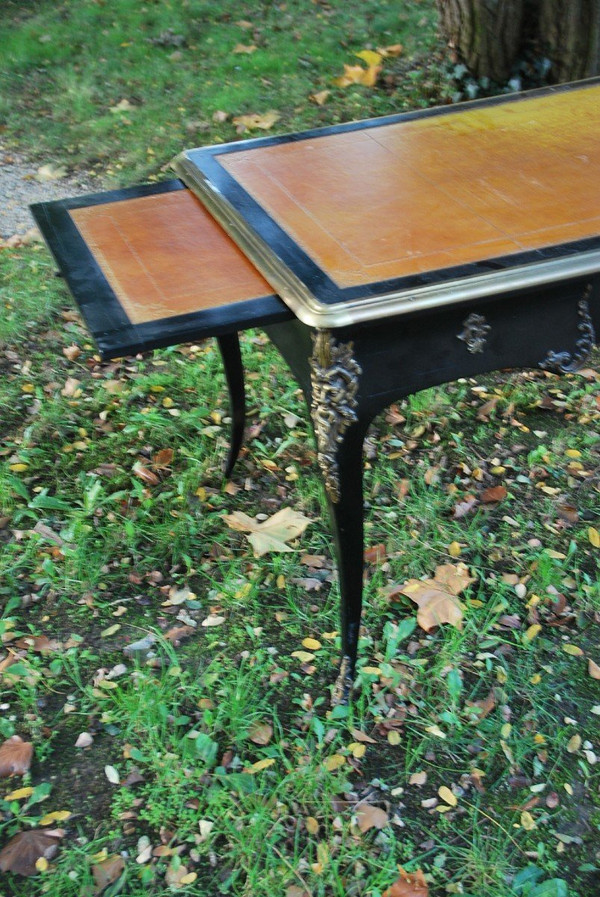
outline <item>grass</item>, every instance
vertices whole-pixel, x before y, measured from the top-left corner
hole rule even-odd
[[[457,893],[477,897],[590,897],[597,892],[599,860],[598,681],[590,675],[598,655],[598,357],[581,374],[559,378],[537,371],[462,381],[412,397],[375,421],[366,444],[366,604],[355,699],[351,707],[331,709],[328,699],[339,655],[337,587],[328,525],[305,408],[295,384],[260,331],[244,335],[250,414],[247,442],[230,485],[221,478],[228,437],[228,408],[220,362],[212,344],[190,345],[101,365],[44,248],[29,244],[0,252],[2,317],[0,321],[0,585],[1,743],[16,733],[35,746],[31,770],[0,785],[0,850],[18,833],[61,828],[60,850],[29,877],[0,872],[0,895],[179,894],[381,897],[404,870],[424,872],[431,897]],[[291,4],[241,7],[121,3],[63,5],[5,6],[11,39],[4,73],[5,141],[58,164],[95,166],[101,180],[165,176],[164,166],[182,145],[232,138],[234,126],[211,115],[279,109],[281,130],[385,112],[445,96],[444,75],[410,56],[435,46],[432,4]],[[473,580],[464,595],[464,626],[422,631],[412,603],[393,589],[408,578],[432,577],[438,565],[464,563]],[[312,520],[292,552],[255,558],[245,537],[225,526],[224,513],[270,514],[288,505]],[[401,43],[407,48],[377,89],[334,90],[322,108],[309,101],[364,46]],[[240,39],[261,47],[249,55],[230,53]],[[483,501],[484,491],[503,486],[501,501]],[[253,20],[251,41],[236,20]],[[109,112],[124,97],[134,110]],[[208,124],[188,132],[187,119]]]

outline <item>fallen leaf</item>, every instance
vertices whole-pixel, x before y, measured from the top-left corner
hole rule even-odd
[[[237,133],[243,133],[247,130],[269,130],[282,117],[277,111],[270,111],[263,114],[254,113],[234,117],[232,120],[236,128]]]
[[[441,786],[438,790],[438,795],[444,802],[452,807],[456,807],[458,802],[456,795],[446,786]]]
[[[507,489],[501,485],[500,485],[483,490],[479,496],[481,503],[493,503],[501,501],[505,499],[507,495]]]
[[[201,625],[206,628],[213,627],[221,625],[226,622],[226,617],[213,614],[211,614],[202,621]]]
[[[600,680],[600,666],[593,661],[592,659],[588,659],[588,673],[591,677],[595,679]]]
[[[229,527],[235,530],[250,534],[248,538],[253,548],[255,557],[259,557],[269,552],[288,552],[293,550],[286,543],[298,537],[312,521],[300,513],[290,508],[284,508],[277,512],[271,517],[264,521],[259,521],[250,517],[242,512],[236,512],[223,518]]]
[[[248,769],[245,771],[251,774],[261,771],[275,764],[275,758],[266,758],[256,762]]]
[[[266,745],[271,741],[273,734],[273,729],[271,725],[267,723],[260,723],[258,722],[251,725],[248,731],[248,736],[253,743],[263,746]]]
[[[443,623],[448,623],[459,629],[462,629],[463,612],[462,607],[456,596],[433,580],[408,580],[400,591],[418,606],[417,621],[424,631],[429,632],[435,627]]]
[[[453,519],[459,519],[465,516],[474,508],[477,503],[477,499],[476,496],[470,494],[465,496],[462,500],[456,503],[453,510]]]
[[[382,57],[386,58],[390,58],[398,57],[403,51],[403,44],[396,44],[381,48],[377,47],[377,53]]]
[[[59,837],[51,832],[44,832],[35,829],[18,833],[8,842],[0,852],[0,871],[5,872],[9,871],[25,876],[34,876],[38,870],[36,865],[39,859],[51,860],[57,854]]]
[[[409,779],[409,785],[415,785],[420,787],[426,783],[427,779],[427,773],[425,772],[412,773]]]
[[[321,643],[317,640],[308,636],[307,638],[303,639],[302,643],[303,647],[304,647],[311,651],[317,650],[322,647]]]
[[[33,744],[29,742],[25,742],[20,736],[14,735],[3,743],[0,747],[0,778],[18,775],[23,775],[29,770],[33,755]]]
[[[320,106],[324,105],[331,94],[331,91],[325,89],[316,93],[309,95],[309,100]]]
[[[419,868],[414,874],[406,872],[401,866],[398,866],[400,876],[390,887],[384,891],[382,897],[428,897],[429,889],[423,873]]]
[[[376,744],[376,740],[367,735],[361,731],[353,728],[351,731],[352,736],[354,737],[357,742],[361,742],[365,743]]]
[[[376,84],[381,68],[380,62],[382,57],[378,54],[371,51],[363,51],[354,55],[364,59],[366,54],[370,54],[368,58],[372,60],[377,59],[377,62],[367,62],[367,69],[360,65],[350,65],[344,64],[344,74],[337,78],[333,79],[333,84],[338,87],[343,88],[356,84],[368,87],[372,87]]]
[[[54,639],[49,639],[46,635],[40,636],[26,636],[18,640],[15,644],[18,648],[30,649],[37,653],[45,654],[61,650],[62,646],[60,642]]]
[[[588,538],[590,543],[593,547],[600,548],[600,532],[593,527],[588,527]]]
[[[346,757],[340,754],[333,754],[326,759],[324,763],[325,768],[330,772],[335,770],[339,768],[346,763]]]
[[[160,481],[159,477],[151,470],[139,462],[135,463],[132,469],[134,474],[145,482],[150,485],[157,485]]]
[[[125,869],[125,862],[122,856],[116,854],[107,857],[102,861],[92,864],[91,869],[95,885],[94,894],[99,895],[110,885],[117,881]]]
[[[104,769],[106,777],[111,784],[116,785],[120,785],[120,777],[118,772],[115,767],[107,765]]]
[[[36,180],[41,183],[45,183],[64,178],[67,174],[67,169],[63,166],[50,163],[39,167],[35,176]]]
[[[234,54],[251,54],[255,52],[258,48],[255,44],[249,45],[238,43],[231,52]]]
[[[389,824],[389,817],[386,811],[376,806],[366,803],[359,803],[356,808],[357,823],[362,834],[372,828],[382,829]]]
[[[78,737],[75,743],[75,747],[81,748],[90,747],[93,743],[93,737],[90,733],[86,732],[81,732]]]
[[[152,462],[155,468],[163,469],[170,466],[173,460],[174,454],[174,450],[169,448],[162,449],[152,456]]]

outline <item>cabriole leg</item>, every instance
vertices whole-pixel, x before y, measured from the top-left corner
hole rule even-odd
[[[229,392],[230,403],[231,425],[230,446],[228,456],[224,468],[225,477],[229,478],[242,445],[245,425],[245,396],[244,375],[238,334],[234,332],[217,337],[217,341],[222,358]]]

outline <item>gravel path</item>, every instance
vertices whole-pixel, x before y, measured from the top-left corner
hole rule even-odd
[[[28,208],[29,203],[58,199],[86,193],[99,192],[102,188],[98,180],[91,178],[85,174],[54,179],[44,180],[40,170],[43,166],[36,167],[21,156],[0,145],[0,242],[16,235],[23,235],[36,226]]]

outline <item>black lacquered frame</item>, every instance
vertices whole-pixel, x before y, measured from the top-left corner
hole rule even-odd
[[[74,209],[128,200],[186,189],[179,179],[51,202],[32,205],[31,211],[77,303],[102,356],[106,359],[238,331],[257,326],[288,320],[294,315],[275,294],[139,324],[132,323],[106,278],[98,262],[78,230],[69,212]]]

